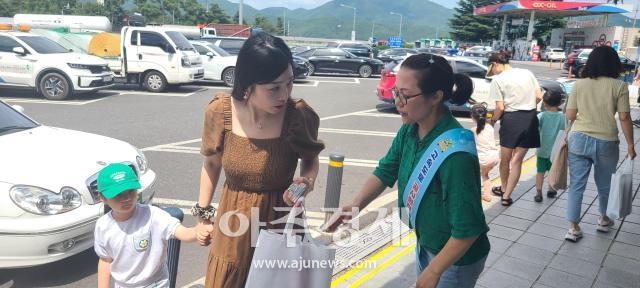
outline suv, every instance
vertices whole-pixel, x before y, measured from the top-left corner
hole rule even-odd
[[[368,45],[360,43],[354,42],[329,42],[327,47],[334,48],[339,48],[349,52],[359,57],[363,57],[372,58],[375,50]]]
[[[206,41],[211,43],[221,48],[227,52],[232,55],[238,55],[240,50],[247,38],[237,37],[209,37],[205,38],[200,38],[199,41]]]
[[[0,68],[0,86],[35,88],[38,93],[51,100],[63,100],[75,93],[93,91],[107,87],[113,84],[113,77],[106,61],[98,57],[72,52],[55,42],[47,38],[26,32],[12,31],[0,31]]]

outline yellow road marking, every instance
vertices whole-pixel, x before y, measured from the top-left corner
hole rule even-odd
[[[370,278],[372,277],[380,271],[390,265],[401,257],[410,252],[414,250],[417,244],[415,243],[405,248],[397,254],[370,272],[359,279],[351,285],[350,284],[349,288],[354,288],[359,286]]]
[[[377,253],[371,257],[365,260],[364,263],[375,261],[383,257],[391,252],[400,248],[403,242],[411,240],[411,238],[415,238],[415,232],[412,231],[407,235],[396,242]],[[349,270],[345,273],[331,282],[331,287],[334,287],[345,280],[353,276],[359,272],[364,268],[362,267],[367,267],[367,265],[359,265],[358,267],[354,267]]]
[[[385,267],[390,265],[408,252],[413,249],[407,249],[411,247],[415,248],[415,244],[413,244],[402,250],[378,267],[360,278],[349,287],[357,287],[376,274]],[[335,287],[340,283],[356,274],[362,270],[362,267],[354,267],[342,275],[331,282],[331,288]],[[399,246],[391,245],[381,251],[366,260],[366,262],[374,261],[383,257],[391,252],[395,252]],[[522,167],[521,176],[532,170],[535,166],[536,157],[535,155],[524,161]],[[400,243],[407,240],[410,237],[415,237],[415,233],[411,232],[406,236],[396,243]],[[500,177],[497,177],[492,180],[492,185],[494,186],[500,183]]]

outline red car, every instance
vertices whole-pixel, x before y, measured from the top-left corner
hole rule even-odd
[[[376,90],[376,94],[381,101],[389,103],[394,103],[394,99],[391,93],[391,89],[395,86],[396,76],[397,70],[394,70],[398,64],[397,62],[391,62],[386,64],[381,73],[381,79],[378,85]]]

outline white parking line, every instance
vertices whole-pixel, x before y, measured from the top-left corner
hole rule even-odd
[[[359,130],[344,129],[324,128],[319,128],[319,132],[328,133],[344,134],[351,135],[356,135],[375,136],[390,137],[392,138],[396,136],[396,133],[386,132],[375,131]]]
[[[381,118],[400,118],[402,117],[398,114],[384,113],[357,113],[359,114],[355,114],[355,116],[378,117]]]
[[[348,113],[331,116],[320,118],[320,120],[325,121],[323,120],[328,120],[346,117],[353,116],[362,113],[377,111],[377,109],[367,109],[369,110],[365,110]]]
[[[1,99],[7,102],[17,103],[40,104],[44,104],[65,105],[80,106],[89,104],[97,102],[103,100],[109,96],[103,98],[91,100],[83,101],[65,101],[55,100],[37,99],[33,99],[11,98],[0,98]]]
[[[320,82],[321,81],[314,81],[316,80],[312,81],[314,83],[312,84],[293,84],[294,87],[318,87],[318,86]]]

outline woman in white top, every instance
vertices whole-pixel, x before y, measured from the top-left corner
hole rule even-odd
[[[483,185],[483,191],[482,200],[489,202],[491,201],[491,182],[489,178],[489,172],[497,165],[499,160],[498,151],[495,141],[495,132],[491,123],[487,123],[487,106],[486,102],[481,104],[476,104],[471,107],[471,116],[477,126],[472,128],[471,129],[475,136],[478,155],[480,167],[481,177]]]
[[[530,148],[538,148],[540,144],[540,138],[538,128],[537,105],[542,99],[541,89],[533,73],[526,69],[510,68],[508,55],[502,53],[495,53],[489,57],[489,76],[495,75],[490,86],[490,97],[496,101],[495,110],[492,119],[493,124],[501,119],[499,132],[501,149],[500,154],[500,172],[501,186],[493,189],[492,193],[502,197],[502,206],[510,206],[513,202],[510,197],[518,182],[521,172],[523,159]]]

